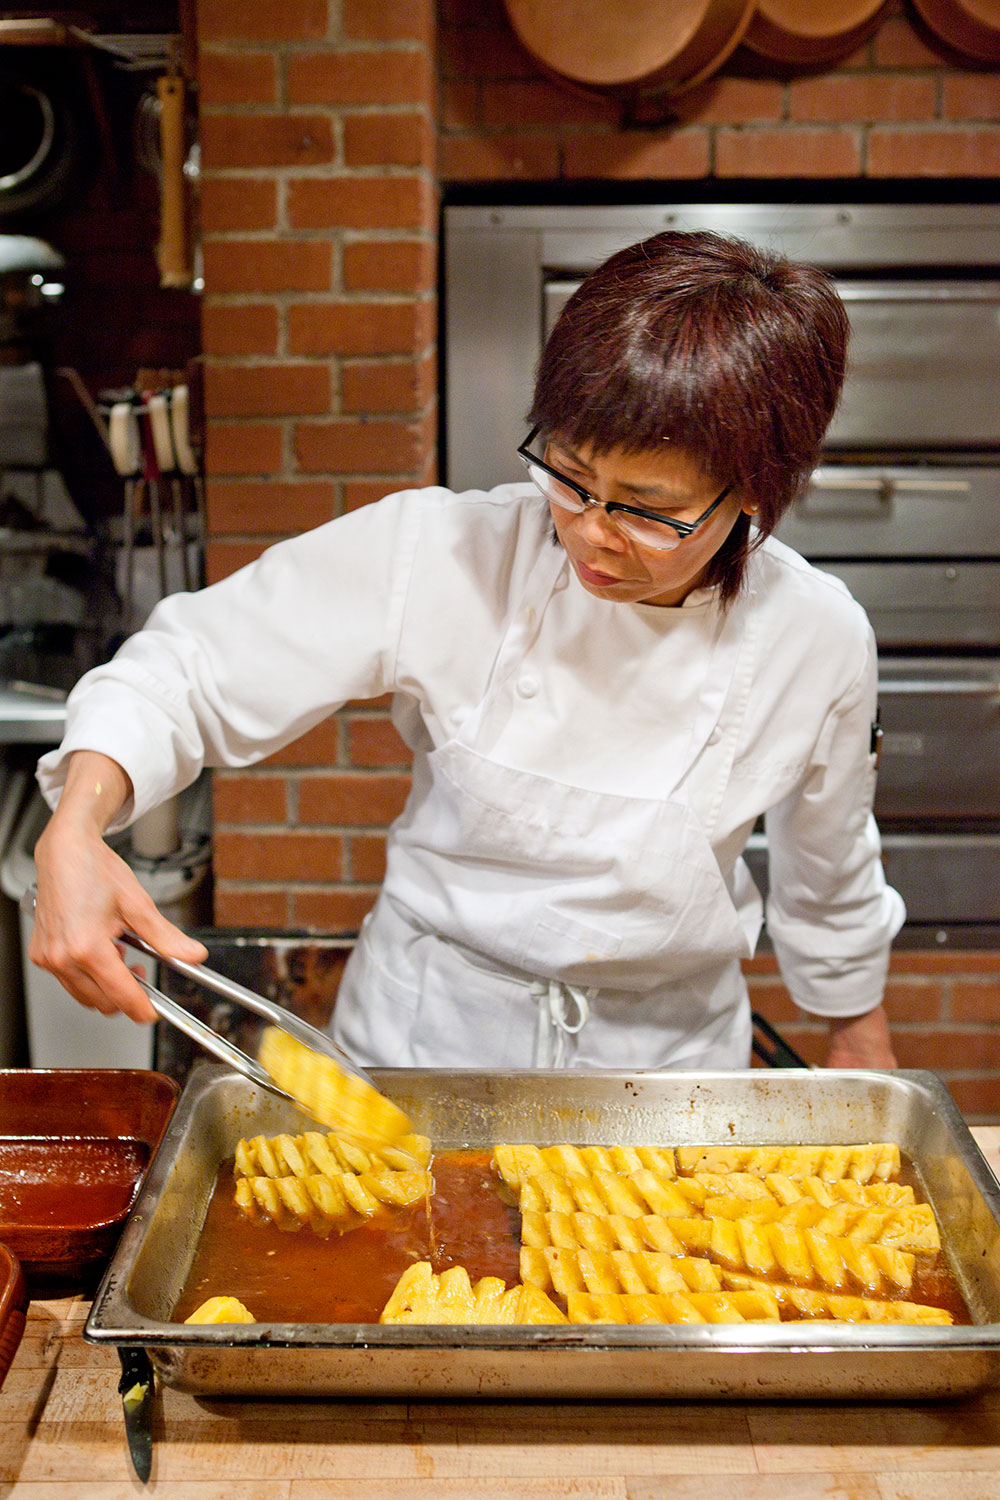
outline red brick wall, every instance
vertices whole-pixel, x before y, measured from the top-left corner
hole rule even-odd
[[[893,954],[885,998],[895,1051],[901,1068],[933,1069],[945,1079],[956,1102],[970,1120],[1000,1121],[1000,954],[993,952],[949,952],[898,950]],[[824,1055],[825,1024],[807,1020],[792,1001],[780,980],[774,957],[763,953],[746,965],[752,1006],[765,1016],[809,1063],[820,1063]]]
[[[439,74],[440,170],[445,179],[651,179],[660,181],[755,178],[995,178],[1000,170],[1000,78],[948,53],[924,28],[913,10],[899,3],[890,9],[873,37],[854,53],[822,73],[782,69],[740,47],[709,82],[673,98],[647,101],[630,111],[616,101],[577,94],[543,77],[508,25],[502,0],[440,0]]]
[[[279,537],[297,532],[408,484],[428,483],[434,476],[435,390],[435,231],[437,212],[433,86],[434,19],[430,0],[253,0],[201,0],[198,11],[200,112],[203,156],[204,334],[210,578],[222,577]],[[372,903],[381,876],[385,827],[400,809],[407,793],[406,754],[379,704],[354,706],[252,772],[219,775],[216,782],[216,919],[223,924],[352,930]]]
[[[443,181],[641,179],[656,196],[697,179],[781,178],[987,178],[1000,172],[1000,79],[946,53],[900,3],[859,51],[824,72],[785,74],[740,48],[712,81],[671,101],[648,101],[635,109],[571,92],[544,78],[512,34],[500,0],[438,0],[378,0],[198,0],[203,153],[204,318],[211,577],[222,576],[280,537],[434,475],[434,259],[438,185]],[[384,831],[406,796],[406,756],[380,704],[355,705],[258,769],[216,777],[216,917],[220,923],[351,931],[374,900],[382,872]],[[889,998],[902,1063],[945,1070],[963,1108],[1000,1118],[1000,955],[897,954]],[[767,957],[750,965],[755,1003],[812,1055],[818,1040],[793,1009]]]

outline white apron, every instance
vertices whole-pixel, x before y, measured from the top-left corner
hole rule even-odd
[[[543,547],[497,652],[484,697],[451,739],[416,761],[411,799],[390,835],[385,882],[375,908],[366,920],[342,981],[333,1019],[334,1036],[360,1063],[378,1066],[517,1068],[533,1067],[682,1068],[746,1067],[750,1058],[750,1010],[738,960],[750,952],[747,938],[707,836],[682,791],[686,773],[711,736],[722,795],[748,697],[753,664],[752,611],[737,603],[721,618],[685,755],[664,769],[664,796],[654,799],[599,793],[501,765],[489,755],[497,716],[539,688],[534,678],[517,676],[561,569],[568,564],[561,548]]]

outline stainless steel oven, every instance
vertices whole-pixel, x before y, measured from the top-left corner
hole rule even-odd
[[[852,323],[851,364],[843,400],[828,436],[823,463],[779,535],[817,564],[842,577],[870,614],[879,643],[883,745],[876,807],[889,877],[905,897],[909,915],[903,941],[995,946],[1000,934],[1000,204],[844,204],[652,204],[621,207],[450,207],[445,210],[445,473],[452,487],[479,486],[519,477],[513,450],[522,435],[533,370],[543,339],[582,275],[619,247],[666,227],[717,229],[828,268],[836,278]],[[755,835],[748,855],[758,884],[767,885],[764,836]]]

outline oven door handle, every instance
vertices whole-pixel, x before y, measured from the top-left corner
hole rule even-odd
[[[881,501],[888,502],[896,492],[905,492],[945,494],[969,494],[971,486],[968,480],[929,477],[896,476],[878,473],[869,476],[852,474],[848,477],[833,470],[815,470],[811,477],[810,487],[819,490],[867,493],[876,493]]]
[[[995,678],[963,679],[938,679],[907,678],[895,680],[879,680],[879,696],[898,695],[918,695],[931,696],[937,694],[994,698],[1000,699],[1000,681]]]

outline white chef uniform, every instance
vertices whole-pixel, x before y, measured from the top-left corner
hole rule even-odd
[[[54,801],[70,750],[88,747],[112,755],[131,775],[136,794],[116,828],[188,783],[204,765],[244,766],[299,736],[346,700],[393,693],[394,719],[414,752],[413,792],[389,839],[385,883],[344,976],[335,1016],[335,1034],[361,1062],[385,1065],[683,1067],[745,1066],[749,1056],[749,1009],[738,961],[754,949],[762,908],[739,854],[759,814],[766,814],[771,864],[768,926],[790,991],[801,1006],[822,1016],[858,1015],[878,1003],[903,903],[884,883],[871,807],[874,772],[869,739],[875,692],[874,642],[866,618],[842,586],[772,539],[751,560],[746,591],[724,612],[713,590],[697,590],[678,608],[606,603],[589,595],[574,577],[533,486],[514,485],[457,495],[441,489],[405,492],[274,548],[251,567],[199,595],[170,597],[111,663],[86,676],[71,695],[64,744],[40,763],[39,781]]]

